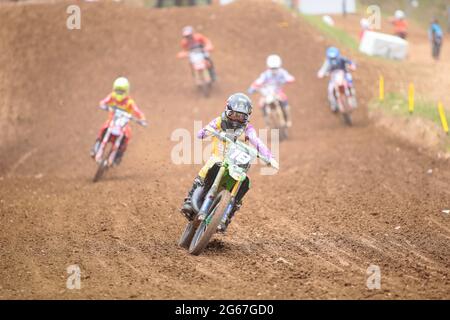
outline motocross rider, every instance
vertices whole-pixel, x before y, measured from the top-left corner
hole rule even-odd
[[[290,109],[287,97],[283,90],[282,91],[282,86],[287,83],[291,83],[295,81],[295,78],[286,70],[282,66],[282,59],[277,55],[269,55],[266,60],[266,64],[268,69],[262,73],[260,75],[252,84],[248,90],[248,93],[251,94],[255,93],[258,89],[267,85],[272,85],[276,87],[278,92],[277,93],[281,101],[280,102],[285,120],[288,127],[291,127],[292,123],[291,124]],[[260,101],[260,106],[263,112],[266,117],[263,98]]]
[[[178,54],[179,59],[180,58],[188,55],[189,51],[194,49],[199,48],[203,49],[205,58],[208,62],[209,66],[208,70],[212,81],[216,81],[216,74],[213,62],[210,56],[210,52],[214,49],[211,41],[205,36],[199,33],[195,32],[192,26],[185,26],[182,30],[182,34],[183,38],[181,41],[181,46],[183,51]]]
[[[392,24],[394,27],[394,34],[399,37],[403,39],[406,39],[408,34],[408,22],[407,22],[405,13],[401,10],[396,10],[394,16],[394,17],[389,19]]]
[[[339,49],[333,47],[329,47],[326,51],[326,59],[321,68],[318,72],[317,77],[322,78],[326,75],[330,75],[334,71],[339,70],[343,70],[351,91],[352,97],[355,97],[356,93],[353,84],[353,79],[350,70],[356,70],[356,66],[354,62],[345,57],[341,56]],[[328,86],[328,97],[330,104],[331,110],[336,113],[338,110],[338,105],[334,91],[334,85],[333,80],[331,77]],[[354,102],[356,108],[356,98]]]
[[[238,139],[246,142],[249,141],[262,155],[271,160],[271,163],[276,162],[273,158],[272,153],[258,137],[255,128],[248,122],[252,111],[252,103],[249,97],[242,93],[237,93],[230,96],[226,103],[225,111],[218,117],[213,120],[207,125],[215,130],[224,134],[234,140]],[[194,180],[192,187],[184,201],[181,210],[182,214],[191,222],[194,217],[194,212],[191,198],[194,192],[197,187],[206,185],[205,189],[209,189],[213,179],[205,179],[210,170],[219,170],[217,163],[223,162],[223,151],[226,144],[216,137],[213,137],[213,149],[211,157],[202,168]],[[226,224],[220,226],[220,230],[224,232],[235,212],[238,211],[242,204],[242,200],[244,196],[249,189],[249,179],[247,177],[240,187],[236,197],[236,204]],[[206,138],[209,134],[205,127],[198,132],[197,136],[200,140]]]
[[[130,84],[127,78],[123,77],[118,77],[113,84],[113,91],[99,103],[101,109],[108,110],[108,107],[116,107],[129,113],[136,117],[142,125],[146,126],[147,124],[145,116],[135,103],[133,99],[129,96]],[[97,152],[105,133],[113,118],[114,113],[110,111],[108,120],[103,125],[100,130],[94,146],[92,147],[90,155],[94,158]],[[131,130],[128,124],[125,129],[125,134],[118,151],[115,160],[116,165],[120,164],[129,142],[131,138]]]

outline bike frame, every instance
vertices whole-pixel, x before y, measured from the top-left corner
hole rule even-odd
[[[242,181],[237,181],[227,174],[228,170],[228,164],[225,162],[223,162],[217,174],[211,187],[206,195],[199,212],[199,215],[204,215],[206,216],[209,212],[215,201],[220,188],[224,185],[224,189],[228,189],[231,193],[231,200],[226,209],[222,219],[225,222],[234,207],[236,197],[239,190],[242,184]]]
[[[221,188],[229,190],[231,194],[231,200],[226,209],[222,219],[224,221],[226,220],[234,207],[237,195],[243,182],[247,177],[246,171],[241,177],[235,179],[230,172],[230,165],[227,161],[226,154],[228,151],[227,145],[224,149],[224,159],[220,166],[219,170],[215,177],[211,187],[208,191],[198,213],[199,216],[207,216],[217,197],[218,192]],[[228,143],[233,143],[240,144],[239,141],[234,142],[227,138],[222,138],[214,129],[207,130],[220,139],[224,139]],[[271,162],[261,156],[255,149],[254,157],[262,158],[265,162]],[[250,152],[253,152],[244,144],[240,145]],[[248,166],[247,171],[250,169]]]

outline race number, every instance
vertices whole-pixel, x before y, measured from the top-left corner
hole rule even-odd
[[[238,149],[234,149],[230,156],[230,158],[234,160],[240,164],[246,164],[250,162],[251,158],[251,156],[245,152]]]

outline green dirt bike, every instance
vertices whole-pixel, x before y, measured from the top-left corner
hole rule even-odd
[[[217,173],[211,177],[210,173],[214,171],[210,169],[205,181],[213,181],[211,186],[198,187],[194,192],[192,196],[192,203],[196,215],[193,220],[188,223],[179,241],[179,245],[184,248],[188,249],[190,254],[199,255],[206,247],[212,237],[216,232],[221,230],[221,226],[226,226],[229,222],[234,207],[236,203],[236,197],[241,186],[247,178],[247,174],[254,159],[259,158],[267,164],[277,169],[280,167],[274,159],[269,159],[262,155],[254,148],[240,141],[236,141],[232,139],[223,132],[220,133],[211,128],[207,127],[206,130],[225,143],[223,162],[219,163]]]

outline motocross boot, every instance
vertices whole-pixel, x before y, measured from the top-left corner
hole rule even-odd
[[[90,151],[90,154],[91,158],[95,158],[95,156],[98,151],[98,149],[100,145],[100,141],[101,140],[97,139]]]
[[[357,105],[356,90],[353,86],[351,87],[350,88],[350,94],[351,94],[350,98],[350,102],[353,109],[357,108],[358,104]]]
[[[339,112],[339,108],[338,103],[336,98],[332,99],[329,100],[330,105],[330,109],[334,114],[338,114]]]
[[[210,64],[210,66],[208,70],[210,75],[211,79],[212,82],[216,82],[217,78],[217,77],[214,65],[211,59],[212,58],[207,58]]]
[[[226,220],[227,221],[221,221],[221,222],[218,227],[217,231],[220,233],[225,234],[227,228],[235,214],[241,207],[242,205],[242,201],[240,202],[235,204],[234,207],[229,215]]]
[[[118,166],[121,162],[124,154],[124,151],[121,151],[119,150],[116,155],[115,159],[114,160],[114,165]]]
[[[290,106],[288,105],[284,105],[286,106],[282,107],[283,114],[286,124],[287,127],[291,127],[292,125],[290,111]]]
[[[192,205],[192,196],[196,188],[203,186],[204,183],[202,178],[198,176],[194,179],[194,181],[191,190],[189,191],[187,196],[184,200],[184,202],[181,209],[180,210],[183,215],[190,221],[192,221],[194,217],[195,213],[193,208]]]

